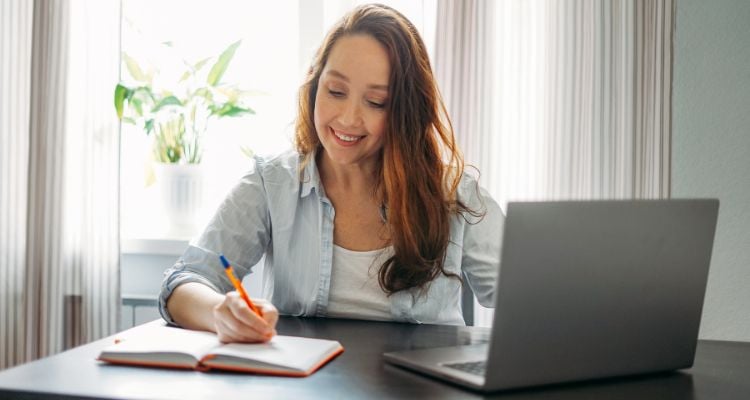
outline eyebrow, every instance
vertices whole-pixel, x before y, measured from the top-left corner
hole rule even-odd
[[[331,75],[340,79],[346,82],[350,82],[350,80],[347,76],[340,72],[332,69],[327,71],[327,74]],[[367,88],[388,91],[388,86],[386,85],[369,84]]]

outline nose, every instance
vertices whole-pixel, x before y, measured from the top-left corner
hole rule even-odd
[[[345,127],[349,127],[354,128],[359,126],[361,122],[361,106],[357,101],[353,100],[347,100],[343,106],[340,113],[339,118],[339,122]]]

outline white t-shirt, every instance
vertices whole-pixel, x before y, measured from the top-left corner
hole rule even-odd
[[[375,320],[392,320],[390,300],[380,286],[378,282],[378,271],[383,262],[393,255],[393,246],[371,251],[353,251],[334,245],[333,250],[331,279],[327,311],[328,316],[335,317]]]

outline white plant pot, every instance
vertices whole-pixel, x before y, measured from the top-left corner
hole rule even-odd
[[[167,225],[167,231],[170,236],[181,238],[193,237],[198,231],[204,203],[204,179],[203,170],[200,165],[190,164],[178,164],[156,163],[154,171],[164,218]]]

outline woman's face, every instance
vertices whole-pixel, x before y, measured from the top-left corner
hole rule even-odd
[[[378,154],[382,148],[387,116],[386,109],[390,71],[389,58],[384,47],[369,35],[351,35],[340,38],[331,50],[329,57],[319,79],[315,101],[314,122],[318,137],[327,155],[335,164],[344,165],[357,164],[370,167],[376,162]]]

